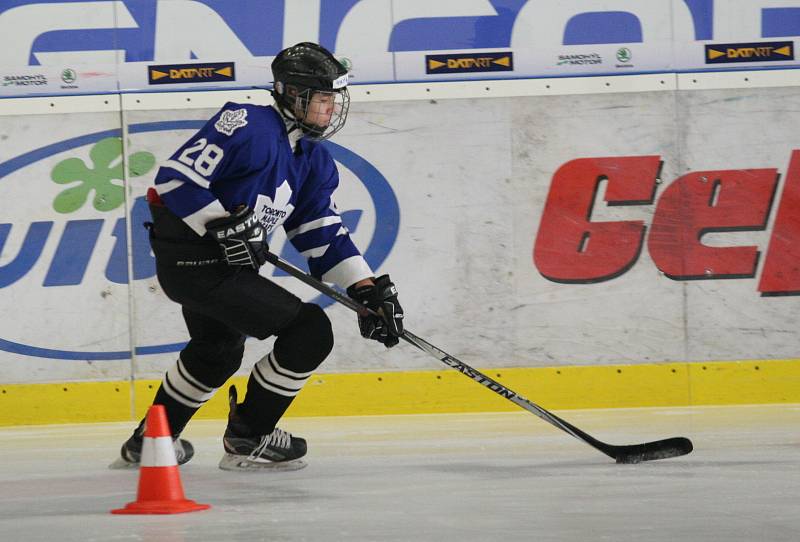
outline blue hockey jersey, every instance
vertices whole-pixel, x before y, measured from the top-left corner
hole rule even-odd
[[[254,210],[268,234],[282,225],[289,240],[308,261],[311,274],[324,281],[334,283],[344,288],[374,274],[352,241],[331,199],[339,181],[338,172],[330,153],[320,144],[303,139],[299,140],[294,152],[281,115],[273,107],[229,102],[163,164],[156,175],[155,187],[165,205],[200,235],[206,234],[205,224],[212,219],[224,216],[244,203]]]

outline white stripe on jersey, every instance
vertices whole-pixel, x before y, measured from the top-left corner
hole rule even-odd
[[[307,259],[310,258],[319,258],[324,256],[331,244],[329,243],[320,247],[315,248],[311,248],[300,253],[300,255]],[[336,233],[336,237],[339,237],[341,235],[346,235],[350,233],[343,225]]]
[[[156,192],[160,195],[165,194],[179,187],[184,185],[184,181],[176,179],[174,179],[167,182],[155,185]]]
[[[365,260],[362,255],[355,255],[341,261],[322,276],[322,280],[325,282],[333,283],[343,288],[347,288],[352,285],[361,280],[372,277],[374,274]]]
[[[218,200],[214,200],[209,204],[194,213],[183,218],[184,222],[192,228],[198,235],[203,236],[206,232],[205,224],[214,219],[228,216],[228,212],[224,208]]]
[[[302,256],[308,259],[311,258],[318,258],[324,255],[329,248],[330,244],[326,244],[326,245],[319,247],[307,250],[300,253]]]
[[[300,234],[334,224],[341,223],[341,217],[333,215],[321,218],[308,222],[290,231],[286,232],[287,237],[290,241],[294,237]]]
[[[181,163],[173,160],[167,160],[161,165],[163,167],[172,169],[180,173],[201,187],[207,189],[210,187],[210,182],[204,178],[192,169]]]

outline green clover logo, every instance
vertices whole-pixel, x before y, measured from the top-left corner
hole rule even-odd
[[[89,168],[82,159],[72,157],[59,162],[52,170],[51,179],[58,184],[80,183],[64,190],[54,199],[53,206],[56,211],[63,214],[71,213],[81,208],[86,202],[90,193],[94,191],[93,207],[99,211],[107,212],[115,209],[124,203],[122,144],[121,137],[109,137],[97,142],[89,152],[94,167]],[[137,152],[130,156],[128,161],[130,177],[145,176],[155,165],[155,156],[148,152]]]

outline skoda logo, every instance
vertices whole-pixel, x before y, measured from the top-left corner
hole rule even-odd
[[[66,84],[70,84],[74,83],[77,79],[77,74],[75,70],[70,68],[66,68],[61,73],[61,77],[62,81]]]

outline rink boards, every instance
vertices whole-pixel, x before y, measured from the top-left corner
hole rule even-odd
[[[797,143],[798,102],[795,71],[754,73],[623,76],[601,78],[355,87],[348,127],[328,145],[342,172],[337,202],[347,226],[377,273],[389,272],[397,284],[411,330],[473,366],[501,373],[500,381],[548,408],[799,401],[797,336],[800,283],[800,147]],[[177,308],[160,292],[142,223],[148,218],[143,196],[158,166],[226,100],[269,103],[264,91],[210,92],[0,100],[0,303],[6,315],[0,334],[1,423],[122,419],[140,412],[187,338]],[[338,342],[316,385],[311,380],[292,413],[302,415],[506,409],[501,400],[406,346],[387,351],[360,338],[352,315],[344,307],[328,308]],[[264,274],[308,300],[328,304],[292,279],[265,268]],[[250,340],[240,378],[271,346]],[[298,265],[302,259],[277,235],[269,246]],[[224,408],[210,405],[204,415],[221,416]],[[86,404],[108,405],[108,418]],[[21,419],[22,403],[39,413]]]
[[[524,397],[547,409],[567,409],[723,405],[778,403],[797,403],[800,365],[795,359],[732,362],[674,363],[606,366],[573,366],[542,368],[504,368],[484,369],[484,373]],[[431,370],[344,374],[320,373],[312,377],[285,415],[295,417],[520,411],[518,407],[499,395],[479,386],[455,371]],[[0,386],[1,425],[119,421],[130,418],[133,409],[135,420],[143,417],[159,385],[160,380],[140,380],[135,382],[76,382],[52,384],[13,384]],[[228,415],[227,394],[220,391],[197,414],[196,418],[221,419]],[[236,376],[229,383],[246,390],[247,376]]]
[[[355,83],[391,83],[609,75],[749,69],[796,68],[797,7],[787,0],[535,0],[453,0],[392,2],[387,0],[324,2],[320,0],[202,0],[126,0],[82,2],[66,0],[8,0],[0,6],[0,31],[9,46],[0,50],[0,96],[62,95],[116,93],[118,89],[152,91],[220,88],[229,89],[269,85],[269,65],[281,48],[312,40],[346,59]]]

